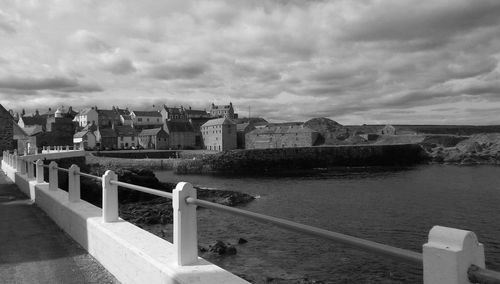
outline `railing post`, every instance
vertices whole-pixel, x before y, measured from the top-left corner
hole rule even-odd
[[[439,226],[434,226],[429,233],[429,240],[423,247],[424,284],[469,284],[467,273],[470,266],[474,264],[481,268],[485,268],[484,246],[478,242],[476,235],[473,232]]]
[[[26,166],[27,164],[27,175],[28,179],[32,179],[34,177],[34,173],[32,161],[30,160],[28,160]]]
[[[186,203],[186,198],[191,197],[196,199],[196,191],[190,183],[183,182],[179,182],[173,192],[173,202],[172,200],[174,218],[173,239],[174,244],[177,255],[177,264],[181,266],[191,264],[197,261],[198,256],[197,227],[196,205],[191,205]]]
[[[17,171],[18,165],[18,157],[17,153],[14,153],[13,158],[12,168],[16,169]]]
[[[18,172],[22,171],[21,170],[21,168],[22,160],[20,155],[17,155],[15,162],[15,167]]]
[[[39,158],[36,162],[36,179],[37,183],[43,183],[44,181],[44,172],[43,161],[40,159]]]
[[[66,145],[66,151],[69,151],[69,145]]]
[[[26,168],[27,162],[23,159],[19,159],[20,163],[20,167],[19,170],[21,175],[27,174],[26,173]]]
[[[52,161],[49,165],[49,190],[57,190],[58,188],[58,174],[57,163],[54,161]]]
[[[70,202],[76,202],[80,201],[80,175],[78,174],[80,171],[79,167],[77,165],[73,164],[69,169],[68,174],[68,198]]]
[[[35,147],[35,155],[38,155],[39,153],[38,147],[35,146],[34,149]]]
[[[102,202],[103,222],[111,222],[118,221],[118,186],[110,183],[113,180],[117,180],[117,176],[112,170],[107,170],[102,178],[102,182],[103,194]]]

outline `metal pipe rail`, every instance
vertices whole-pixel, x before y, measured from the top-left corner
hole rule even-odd
[[[422,254],[413,251],[402,249],[379,243],[326,230],[298,223],[282,219],[227,206],[222,205],[189,197],[186,199],[186,203],[196,205],[207,208],[221,211],[249,218],[260,222],[269,223],[285,229],[331,240],[348,245],[374,253],[384,255],[398,260],[421,265],[423,260]]]
[[[79,175],[85,177],[98,180],[101,181],[102,181],[102,177],[96,176],[89,174],[81,172],[76,172],[75,175]]]
[[[134,190],[146,193],[152,194],[157,196],[164,197],[171,199],[173,198],[173,197],[172,193],[162,191],[153,189],[146,187],[130,184],[118,181],[112,180],[109,183],[115,185]]]
[[[467,272],[469,281],[473,283],[492,284],[500,284],[500,272],[495,271],[482,268],[479,267],[475,265],[471,265]]]

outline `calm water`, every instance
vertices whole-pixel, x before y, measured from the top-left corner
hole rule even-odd
[[[427,240],[427,234],[434,224],[465,229],[474,231],[486,248],[487,267],[500,271],[500,167],[488,166],[464,167],[441,165],[431,165],[405,169],[370,169],[336,170],[327,172],[273,177],[178,176],[170,172],[157,172],[157,177],[163,181],[187,181],[199,186],[244,192],[261,197],[246,205],[245,209],[403,248],[418,251]],[[234,242],[240,237],[249,240],[247,244],[237,246],[238,255],[221,258],[208,258],[213,262],[237,274],[244,274],[260,283],[265,276],[292,279],[305,276],[330,283],[422,283],[421,268],[365,253],[345,246],[287,231],[246,219],[204,209],[200,210],[198,223],[200,244],[205,245],[216,240]]]

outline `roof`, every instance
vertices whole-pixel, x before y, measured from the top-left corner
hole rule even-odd
[[[115,132],[116,132],[118,136],[133,136],[137,135],[137,133],[136,129],[135,129],[130,126],[115,126]]]
[[[248,123],[240,123],[236,125],[237,129],[237,131],[242,132],[247,131],[247,127],[255,128],[252,124],[247,122]]]
[[[161,114],[157,111],[133,111],[131,112],[135,114],[135,116],[140,116],[157,117],[161,117]]]
[[[204,115],[208,115],[207,111],[201,110],[185,109],[185,113],[188,114]]]
[[[166,128],[169,133],[176,132],[194,132],[194,130],[191,124],[187,121],[172,121],[168,120],[170,121],[166,121]]]
[[[100,129],[99,129],[95,132],[99,132],[101,137],[117,137],[117,135],[113,128],[102,128]]]
[[[47,118],[38,116],[39,117],[35,117],[23,116],[25,117],[21,117],[22,121],[23,121],[24,125],[31,125],[29,126],[36,125],[45,125],[46,123],[46,119]]]
[[[226,124],[235,124],[231,119],[227,118],[220,118],[216,119],[212,119],[206,122],[206,123],[201,126],[203,127],[208,126],[212,126]]]
[[[122,113],[121,118],[122,116],[123,120],[132,120],[131,116],[129,115],[123,115]]]
[[[22,128],[22,129],[28,136],[32,136],[37,134],[43,132],[42,126],[38,125],[32,125],[34,126],[30,126]]]
[[[113,110],[108,110],[98,109],[97,112],[99,116],[112,117],[119,117],[119,114]]]
[[[163,131],[162,128],[154,128],[152,129],[146,129],[142,130],[139,134],[139,136],[155,136],[162,131]]]
[[[92,108],[86,108],[82,110],[77,114],[82,115],[86,115],[91,111],[96,111]]]
[[[82,131],[78,132],[73,135],[74,138],[81,138],[85,136],[89,131],[87,129],[86,131]]]

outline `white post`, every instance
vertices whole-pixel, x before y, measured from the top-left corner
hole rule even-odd
[[[20,168],[19,168],[21,176],[22,175],[26,174],[26,169],[27,161],[26,161],[23,159],[19,159],[20,163]]]
[[[424,279],[424,284],[467,284],[471,283],[468,279],[467,272],[470,266],[473,264],[484,269],[485,265],[484,246],[478,242],[476,235],[473,232],[439,226],[434,226],[429,233],[429,240],[423,247],[423,257]]]
[[[49,190],[57,190],[58,188],[58,174],[57,163],[54,161],[52,161],[49,165]]]
[[[118,186],[110,183],[113,180],[117,180],[117,176],[112,170],[107,170],[103,176],[102,181],[103,195],[102,202],[103,222],[111,222],[118,221]]]
[[[69,151],[69,145],[66,145],[66,151]]]
[[[33,178],[34,176],[33,165],[31,160],[28,160],[26,165],[27,167],[27,176],[29,180]]]
[[[80,200],[80,175],[78,174],[80,170],[78,166],[73,164],[69,169],[68,174],[68,198],[70,202],[79,202]]]
[[[16,168],[19,173],[21,171],[22,161],[21,156],[18,155],[16,158],[15,164],[16,162]]]
[[[35,150],[35,155],[38,155],[39,154],[38,149],[39,148],[35,146],[34,148]]]
[[[37,183],[43,183],[44,181],[44,172],[43,161],[40,159],[39,158],[36,162],[36,179]]]
[[[190,183],[183,182],[179,182],[173,192],[173,202],[172,200],[174,218],[173,239],[174,244],[177,255],[177,264],[181,266],[191,264],[196,262],[198,257],[197,224],[196,205],[191,205],[186,203],[186,198],[189,197],[196,198],[197,195],[195,190]]]

